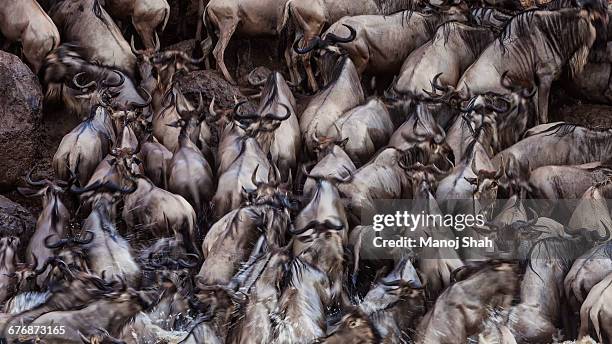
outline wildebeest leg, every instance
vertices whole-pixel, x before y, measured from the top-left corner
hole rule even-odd
[[[297,67],[297,54],[293,51],[291,47],[293,43],[288,45],[284,52],[284,56],[286,64],[289,70],[291,83],[294,85],[298,85],[301,81]]]
[[[196,35],[196,42],[200,42],[202,39],[203,19],[202,21],[204,10],[204,0],[199,0],[198,3],[198,14],[197,18],[198,18],[197,22]],[[181,3],[185,3],[185,0],[182,0]],[[187,7],[186,4],[181,4],[185,7]],[[181,25],[186,25],[186,23],[185,23]],[[180,13],[184,13],[186,12],[182,12]],[[186,21],[182,21],[180,22],[184,22]]]
[[[542,69],[537,71],[538,101],[538,122],[536,125],[548,123],[548,104],[550,91],[555,74],[550,67],[545,66],[544,65]]]
[[[217,67],[223,75],[226,80],[232,84],[237,84],[231,76],[224,62],[224,54],[228,44],[236,29],[238,24],[238,20],[229,16],[222,18],[219,20],[214,13],[210,13],[211,20],[216,23],[219,31],[219,39],[214,49],[213,50],[213,54],[216,60]]]
[[[311,53],[308,53],[304,55],[303,54],[302,59],[303,63],[306,73],[310,89],[314,92],[318,91],[318,85],[312,68],[311,59]]]
[[[150,22],[147,21],[142,18],[137,18],[133,17],[132,22],[137,32],[140,37],[145,49],[154,49],[155,45],[154,38],[154,27],[152,27]]]

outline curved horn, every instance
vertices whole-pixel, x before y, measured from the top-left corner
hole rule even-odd
[[[299,48],[298,46],[299,40],[296,41],[293,46],[294,51],[299,54],[306,54],[318,47],[322,47],[321,41],[320,37],[315,37],[309,45],[303,48]]]
[[[318,131],[314,130],[311,136],[312,136],[312,141],[316,143],[317,145],[321,143],[317,136],[317,132]]]
[[[194,261],[193,263],[190,263],[185,260],[181,258],[177,262],[180,267],[188,269],[197,267],[199,265],[198,261]]]
[[[263,117],[263,118],[268,119],[283,121],[289,118],[291,114],[289,107],[287,105],[280,103],[282,104],[278,104],[285,109],[285,115],[281,116],[275,116],[275,114],[273,113],[269,113],[264,116]]]
[[[117,70],[113,69],[112,72],[116,74],[119,78],[119,81],[115,83],[111,83],[107,81],[107,79],[102,80],[101,85],[107,87],[116,87],[120,86],[124,83],[125,79],[125,76]]]
[[[535,95],[538,89],[538,87],[537,86],[533,86],[531,90],[529,92],[527,89],[523,89],[523,90],[521,93],[521,97],[524,98],[533,98]]]
[[[239,111],[238,111],[241,106],[248,102],[247,100],[245,100],[238,102],[234,107],[233,112],[235,117],[237,117],[241,119],[248,119],[259,118],[259,115],[256,113],[252,113],[240,114]]]
[[[139,50],[135,48],[134,35],[132,35],[130,43],[130,46],[133,54],[139,56],[144,54],[145,50]],[[159,39],[157,36],[156,47],[159,43]]]
[[[78,78],[82,75],[84,75],[87,73],[85,72],[79,72],[81,73],[77,73],[73,78],[73,83],[76,87],[80,89],[84,89],[89,87],[94,86],[97,84],[95,80],[93,80],[88,83],[84,85],[83,85],[78,82]]]
[[[258,164],[255,168],[252,174],[251,179],[252,183],[257,187],[259,187],[262,183],[257,181],[257,172],[260,165]]]
[[[46,181],[44,180],[34,181],[32,178],[32,174],[35,167],[33,167],[33,168],[29,170],[25,178],[27,183],[32,186],[42,186],[46,185]]]
[[[216,121],[220,116],[221,115],[217,113],[214,108],[215,104],[215,101],[216,99],[214,95],[209,105],[209,113],[212,117],[211,116],[211,120]]]
[[[33,273],[34,272],[37,275],[39,275],[45,272],[53,260],[54,262],[54,257],[49,257],[41,267],[40,269],[34,269]]]
[[[155,31],[155,42],[154,51],[156,52],[160,50],[160,41],[157,31]],[[132,38],[133,40],[133,37]]]
[[[289,233],[293,235],[298,235],[302,234],[308,230],[314,228],[320,224],[318,220],[312,220],[305,226],[301,229],[297,229],[291,228],[288,229]]]
[[[143,103],[129,102],[128,105],[129,106],[137,108],[144,108],[150,105],[152,100],[152,95],[145,89],[141,87],[139,88],[144,92],[147,97],[147,100]]]
[[[330,44],[341,43],[348,43],[352,41],[356,38],[356,30],[352,27],[346,24],[341,24],[348,29],[349,29],[350,33],[348,37],[340,37],[332,33],[328,33],[325,38],[324,41],[330,43]]]
[[[611,232],[607,225],[602,221],[604,220],[600,220],[600,221],[603,226],[605,230],[605,234],[601,236],[597,230],[592,231],[591,233],[591,237],[593,241],[604,242],[602,241],[607,241],[609,240],[611,236]]]
[[[438,81],[440,77],[443,73],[441,72],[437,74],[436,74],[433,79],[431,83],[432,86],[434,90],[437,90],[445,92],[451,91],[449,86],[445,86],[439,83]]]
[[[72,239],[72,242],[76,244],[88,244],[92,242],[94,238],[95,234],[92,231],[88,230],[87,229],[84,239]]]
[[[500,82],[502,86],[512,92],[518,91],[516,86],[512,84],[511,79],[506,75],[510,72],[507,70],[502,73],[502,74]]]
[[[332,223],[330,219],[326,219],[324,223],[326,229],[333,230],[343,230],[345,227],[343,223],[336,224]]]
[[[55,249],[60,248],[66,245],[69,241],[68,239],[61,239],[57,241],[54,243],[50,243],[49,240],[55,234],[52,234],[45,237],[44,242],[45,247],[49,248],[50,249]]]

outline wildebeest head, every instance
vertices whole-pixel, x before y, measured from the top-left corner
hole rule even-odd
[[[160,51],[159,37],[156,32],[155,37],[155,45],[154,49],[142,50],[136,49],[134,42],[134,37],[131,38],[131,48],[134,55],[136,55],[140,74],[142,79],[155,78],[164,91],[172,82],[176,73],[188,72],[195,69],[200,63],[204,61],[205,57],[198,59],[191,58],[188,54],[183,51],[178,50]]]
[[[465,177],[465,180],[473,186],[472,196],[474,200],[478,200],[481,209],[491,206],[497,198],[497,193],[500,179],[505,175],[504,164],[498,171],[479,169],[476,168],[476,160],[474,159],[471,166],[472,170],[476,175],[476,177]]]
[[[451,148],[446,141],[446,135],[444,131],[437,123],[423,120],[425,114],[422,113],[423,109],[417,106],[417,110],[414,114],[414,121],[411,140],[413,141],[414,145],[424,152],[428,158],[428,161],[443,170],[446,170],[454,165],[453,161],[455,160],[454,154]]]
[[[427,193],[428,192],[434,189],[436,181],[445,176],[451,171],[453,165],[449,165],[447,170],[442,170],[436,166],[422,149],[417,146],[414,146],[404,151],[398,162],[398,165],[405,170],[411,180],[413,189],[412,195],[415,197],[426,197]]]
[[[326,33],[324,39],[318,36],[311,40],[310,44],[307,47],[299,48],[300,40],[295,40],[293,47],[294,51],[299,54],[307,54],[315,50],[318,56],[319,67],[325,84],[329,84],[330,81],[334,79],[333,75],[341,64],[341,58],[345,55],[344,51],[336,44],[348,43],[352,42],[357,37],[357,33],[355,29],[349,25],[345,24],[341,24],[350,32],[347,36],[342,37],[332,33]]]
[[[491,283],[487,287],[496,289],[505,294],[514,294],[518,285],[519,279],[517,278],[518,264],[514,261],[510,261],[497,259],[480,262],[470,262],[452,272],[451,278],[453,282],[460,282],[475,277],[495,276],[495,283]]]
[[[291,109],[285,104],[279,104],[282,109],[282,113],[270,113],[261,114],[257,112],[252,112],[244,113],[240,111],[240,107],[248,101],[243,101],[235,104],[233,117],[237,125],[245,131],[247,135],[256,138],[262,148],[268,151],[274,137],[273,132],[280,126],[282,122],[288,119],[291,115]]]
[[[317,154],[317,160],[320,161],[327,155],[332,153],[335,145],[343,149],[350,138],[341,138],[337,137],[340,133],[339,127],[338,129],[336,125],[334,125],[338,134],[334,137],[329,136],[317,137],[316,130],[313,132],[313,136],[312,140],[317,144],[312,150]]]
[[[56,181],[52,181],[48,179],[36,180],[31,179],[35,167],[33,167],[27,174],[25,178],[30,187],[26,188],[18,187],[18,192],[27,197],[34,196],[42,196],[43,200],[43,207],[50,203],[50,201],[59,197],[59,195],[70,189],[76,181],[76,176],[70,171],[72,175],[68,182],[62,180]]]
[[[276,166],[274,166],[268,170],[267,182],[259,181],[257,179],[257,174],[258,166],[253,172],[251,178],[252,182],[257,188],[253,190],[248,190],[243,187],[243,190],[249,203],[255,205],[268,205],[278,209],[296,210],[296,201],[293,196],[291,188],[293,183],[291,172],[290,172],[287,180],[283,181],[281,179],[280,172]]]
[[[317,343],[334,344],[349,343],[366,343],[371,344],[380,342],[380,335],[369,317],[360,310],[356,308],[347,312],[337,323],[333,325],[327,336],[314,342]]]

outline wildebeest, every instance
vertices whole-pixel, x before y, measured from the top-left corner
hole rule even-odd
[[[393,75],[398,71],[409,54],[429,40],[435,34],[437,25],[449,20],[466,21],[466,17],[458,7],[452,6],[442,11],[430,13],[421,13],[410,10],[398,12],[390,15],[369,15],[345,16],[334,23],[326,30],[321,39],[315,38],[309,46],[303,49],[295,49],[300,53],[306,53],[316,47],[324,48],[319,64],[332,63],[334,55],[347,54],[355,64],[358,74]],[[350,32],[349,36],[343,34],[348,28]],[[385,37],[384,41],[379,37]]]
[[[41,7],[36,0],[25,0],[21,1],[9,1],[4,3],[0,10],[0,31],[7,40],[14,42],[21,42],[23,49],[23,54],[32,67],[35,74],[39,71],[46,56],[48,54],[60,44],[60,36],[57,27]]]
[[[168,167],[173,155],[165,146],[158,142],[152,134],[153,133],[147,133],[145,137],[141,143],[140,154],[142,158],[143,169],[146,176],[157,186],[164,189],[167,189],[168,185],[167,179]]]
[[[70,215],[68,210],[60,198],[60,194],[64,193],[71,185],[74,180],[74,176],[69,183],[61,181],[55,183],[46,179],[38,181],[31,180],[31,170],[26,177],[26,181],[33,187],[41,188],[40,190],[20,189],[21,193],[32,195],[38,195],[42,196],[42,211],[37,221],[36,230],[30,239],[27,247],[25,257],[28,264],[32,265],[37,262],[36,270],[41,268],[48,259],[53,256],[53,252],[45,245],[46,239],[50,236],[54,236],[58,239],[63,238]],[[42,274],[37,277],[37,282],[38,286],[43,287],[47,274]]]
[[[315,267],[303,261],[298,256],[292,260],[287,284],[278,303],[271,316],[273,322],[272,331],[275,337],[270,343],[300,343],[312,341],[325,335],[326,328],[325,317],[325,308],[330,305],[331,299],[330,281],[326,274]]]
[[[396,79],[390,89],[391,94],[396,94],[402,96],[407,96],[418,99],[428,99],[429,95],[423,90],[430,90],[433,78],[440,73],[439,83],[456,87],[460,78],[468,67],[479,57],[482,52],[494,39],[494,34],[489,29],[472,27],[463,23],[452,21],[440,25],[431,39],[417,48],[406,58]]]
[[[612,270],[612,244],[608,243],[604,243],[591,249],[576,259],[564,280],[564,284],[565,296],[570,304],[574,311],[578,311],[590,291],[594,286],[605,278]]]
[[[188,252],[197,254],[199,250],[196,244],[200,238],[196,222],[196,214],[192,206],[182,197],[157,187],[145,176],[135,175],[136,190],[124,196],[124,205],[122,217],[135,236],[143,238],[143,240],[168,236],[174,236],[184,245]]]
[[[274,182],[278,177],[276,167],[271,164],[257,141],[253,137],[243,137],[240,142],[241,146],[239,154],[223,173],[219,177],[217,189],[212,199],[213,205],[213,216],[215,220],[219,219],[232,210],[238,208],[245,198],[244,190],[251,190],[257,187],[258,183]]]
[[[56,3],[49,12],[51,17],[56,24],[65,42],[78,44],[82,49],[83,56],[90,61],[96,61],[104,66],[116,68],[131,77],[135,75],[136,57],[132,53],[129,45],[122,35],[119,29],[110,16],[101,6],[98,0],[80,0],[76,1],[61,1]]]
[[[81,335],[88,336],[96,334],[98,328],[105,329],[112,336],[118,336],[122,328],[126,324],[141,311],[146,310],[157,303],[159,297],[162,291],[156,289],[145,291],[137,291],[131,288],[122,291],[111,293],[105,298],[90,303],[83,308],[79,309],[60,311],[53,311],[42,315],[34,320],[31,324],[34,326],[47,326],[60,322],[66,327],[62,334],[49,334],[45,337],[45,341],[49,343],[82,343]]]
[[[158,31],[163,33],[170,15],[170,6],[166,0],[155,0],[151,1],[135,0],[103,0],[103,6],[108,11],[111,16],[124,20],[131,17],[131,22],[141,38],[146,49],[151,49],[155,47],[155,35]]]
[[[345,112],[360,104],[364,101],[364,97],[359,78],[355,66],[349,58],[345,57],[337,62],[330,81],[325,88],[318,92],[310,101],[300,116],[300,126],[304,143],[305,152],[311,157],[316,147],[315,136],[323,137],[337,119]]]
[[[63,137],[53,158],[53,167],[57,177],[61,179],[69,180],[71,170],[76,174],[81,185],[86,185],[98,165],[110,151],[112,145],[116,140],[112,121],[108,110],[102,106],[94,106],[88,118]]]
[[[511,84],[524,87],[537,86],[537,102],[538,124],[548,123],[548,100],[552,82],[558,78],[566,66],[572,75],[577,75],[584,67],[591,47],[595,39],[595,29],[593,25],[596,13],[578,9],[566,9],[554,12],[537,10],[527,11],[516,16],[506,25],[502,34],[485,49],[479,57],[465,72],[457,83],[457,87],[446,94],[464,100],[473,95],[491,92],[499,94],[508,94],[508,90],[501,84],[502,74],[506,72]]]
[[[328,179],[335,179],[340,180],[346,178],[348,173],[353,173],[356,169],[356,167],[351,159],[343,149],[349,138],[327,137],[319,137],[315,136],[314,139],[317,144],[315,151],[318,161],[314,167],[310,170],[309,175],[317,177],[322,177]],[[310,198],[316,188],[316,179],[308,177],[303,187],[303,197]]]
[[[336,22],[344,16],[351,16],[371,14],[389,15],[402,10],[414,9],[414,2],[405,0],[388,0],[384,1],[364,0],[355,1],[349,0],[319,0],[314,3],[306,0],[290,0],[285,3],[281,26],[285,32],[288,48],[285,52],[285,57],[292,71],[292,76],[297,78],[297,61],[291,54],[290,48],[298,38],[302,37],[301,48],[310,46],[326,27]],[[312,67],[309,54],[302,57],[308,80],[308,84],[312,91],[316,91],[318,87]],[[299,80],[292,79],[294,83]]]
[[[71,113],[80,116],[89,112],[91,104],[83,100],[82,92],[90,87],[97,88],[106,88],[114,97],[108,101],[114,109],[129,110],[136,108],[146,108],[151,101],[151,96],[146,90],[138,88],[136,83],[126,72],[93,63],[83,57],[83,49],[71,44],[62,44],[45,58],[43,67],[46,90],[45,100],[48,105],[61,105]]]
[[[271,249],[269,252],[261,254],[253,264],[247,267],[249,274],[239,291],[245,292],[248,296],[248,300],[244,306],[244,316],[241,320],[238,325],[237,331],[232,342],[241,344],[271,342],[273,338],[271,314],[276,307],[281,296],[281,289],[291,261],[291,256],[284,249]]]
[[[225,285],[238,270],[240,263],[246,261],[256,241],[261,235],[265,235],[267,245],[271,247],[284,247],[287,228],[290,220],[288,214],[284,208],[278,208],[264,204],[244,207],[231,211],[214,224],[207,234],[202,245],[202,249],[205,260],[200,269],[197,280],[198,286]]]
[[[513,296],[517,287],[518,280],[515,266],[509,262],[499,261],[482,262],[476,266],[467,266],[455,272],[455,276],[458,281],[452,285],[438,297],[434,306],[428,312],[422,320],[417,329],[417,343],[464,343],[469,336],[478,332],[485,317],[487,307],[499,305],[509,306],[509,297]]]
[[[392,272],[377,281],[365,296],[359,307],[372,321],[378,335],[383,343],[398,343],[410,337],[407,330],[415,328],[415,321],[425,312],[425,300],[421,281],[410,259],[404,258],[398,261]]]
[[[521,283],[521,303],[514,306],[509,310],[507,325],[514,335],[518,342],[543,342],[550,341],[557,331],[565,323],[562,318],[570,316],[564,309],[568,306],[564,299],[563,278],[570,269],[573,258],[582,253],[588,243],[581,238],[569,239],[554,237],[539,239],[533,244],[527,257],[528,261],[524,277]]]
[[[242,36],[273,36],[279,34],[282,23],[283,10],[286,0],[242,0],[238,1],[218,0],[211,0],[204,10],[202,19],[208,35],[207,39],[201,44],[209,50],[214,47],[213,54],[216,60],[217,68],[223,75],[228,82],[235,83],[226,66],[224,61],[226,48],[230,40],[235,33]]]
[[[390,115],[382,101],[376,98],[374,98],[363,104],[352,109],[345,113],[335,121],[334,125],[328,129],[327,137],[349,138],[345,145],[343,146],[343,150],[349,155],[356,166],[360,166],[364,164],[374,155],[377,150],[386,145],[390,138],[394,128]]]
[[[280,121],[279,126],[271,131],[267,129],[265,123],[260,123],[255,136],[264,152],[270,152],[271,156],[271,161],[278,167],[282,180],[286,180],[291,170],[295,172],[301,151],[302,143],[299,123],[296,111],[297,108],[295,99],[284,78],[279,72],[273,72],[268,77],[261,92],[262,95],[259,106],[257,111],[261,117],[258,118],[265,121],[272,121],[272,125],[276,123],[275,121]],[[245,117],[235,114],[236,120]]]
[[[580,310],[580,330],[579,337],[583,337],[589,334],[592,327],[596,336],[600,342],[609,342],[612,337],[612,316],[610,313],[610,306],[612,279],[612,274],[608,274],[608,276],[594,286],[589,293]]]
[[[612,154],[612,148],[608,143],[612,134],[612,130],[585,127],[566,123],[553,123],[537,126],[527,131],[524,139],[497,154],[493,159],[493,164],[501,167],[501,162],[515,159],[518,164],[517,168],[527,168],[534,169],[542,166],[553,165],[577,165],[600,161],[606,161]]]
[[[17,256],[17,249],[19,245],[19,238],[10,236],[8,237],[4,237],[0,239],[0,302],[5,302],[9,298],[13,288],[12,278],[16,270]]]
[[[93,237],[92,241],[84,245],[83,247],[87,255],[88,265],[94,273],[104,277],[106,281],[120,280],[124,280],[133,286],[138,285],[140,274],[140,269],[132,255],[130,244],[119,234],[111,216],[110,203],[112,201],[105,197],[99,197],[92,206],[93,210],[87,219],[83,223],[82,228],[85,234],[89,231]]]
[[[198,215],[203,216],[207,204],[212,197],[214,188],[214,182],[212,168],[201,152],[191,140],[188,133],[191,117],[191,115],[185,113],[184,118],[170,125],[174,125],[180,127],[180,131],[178,139],[178,147],[168,165],[167,176],[167,186],[169,191],[182,196],[191,204]]]

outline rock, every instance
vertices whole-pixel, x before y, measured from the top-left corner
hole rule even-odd
[[[1,195],[0,196],[0,237],[11,236],[16,236],[20,238],[20,246],[24,248],[26,247],[29,239],[33,234],[35,229],[36,220],[30,212],[20,205]],[[19,252],[24,252],[20,248]]]
[[[237,86],[232,85],[225,80],[218,72],[209,70],[195,70],[178,77],[178,84],[181,92],[187,96],[189,100],[197,102],[197,94],[201,92],[206,103],[206,109],[214,95],[215,98],[215,109],[224,108],[234,108],[234,96],[239,101],[246,100],[246,98]],[[245,111],[250,109],[246,106]]]
[[[0,129],[0,156],[2,160],[0,167],[0,188],[12,188],[38,157],[38,149],[40,134],[40,125],[42,121],[42,105],[43,95],[37,79],[28,67],[16,56],[0,51],[0,118],[2,125]]]

